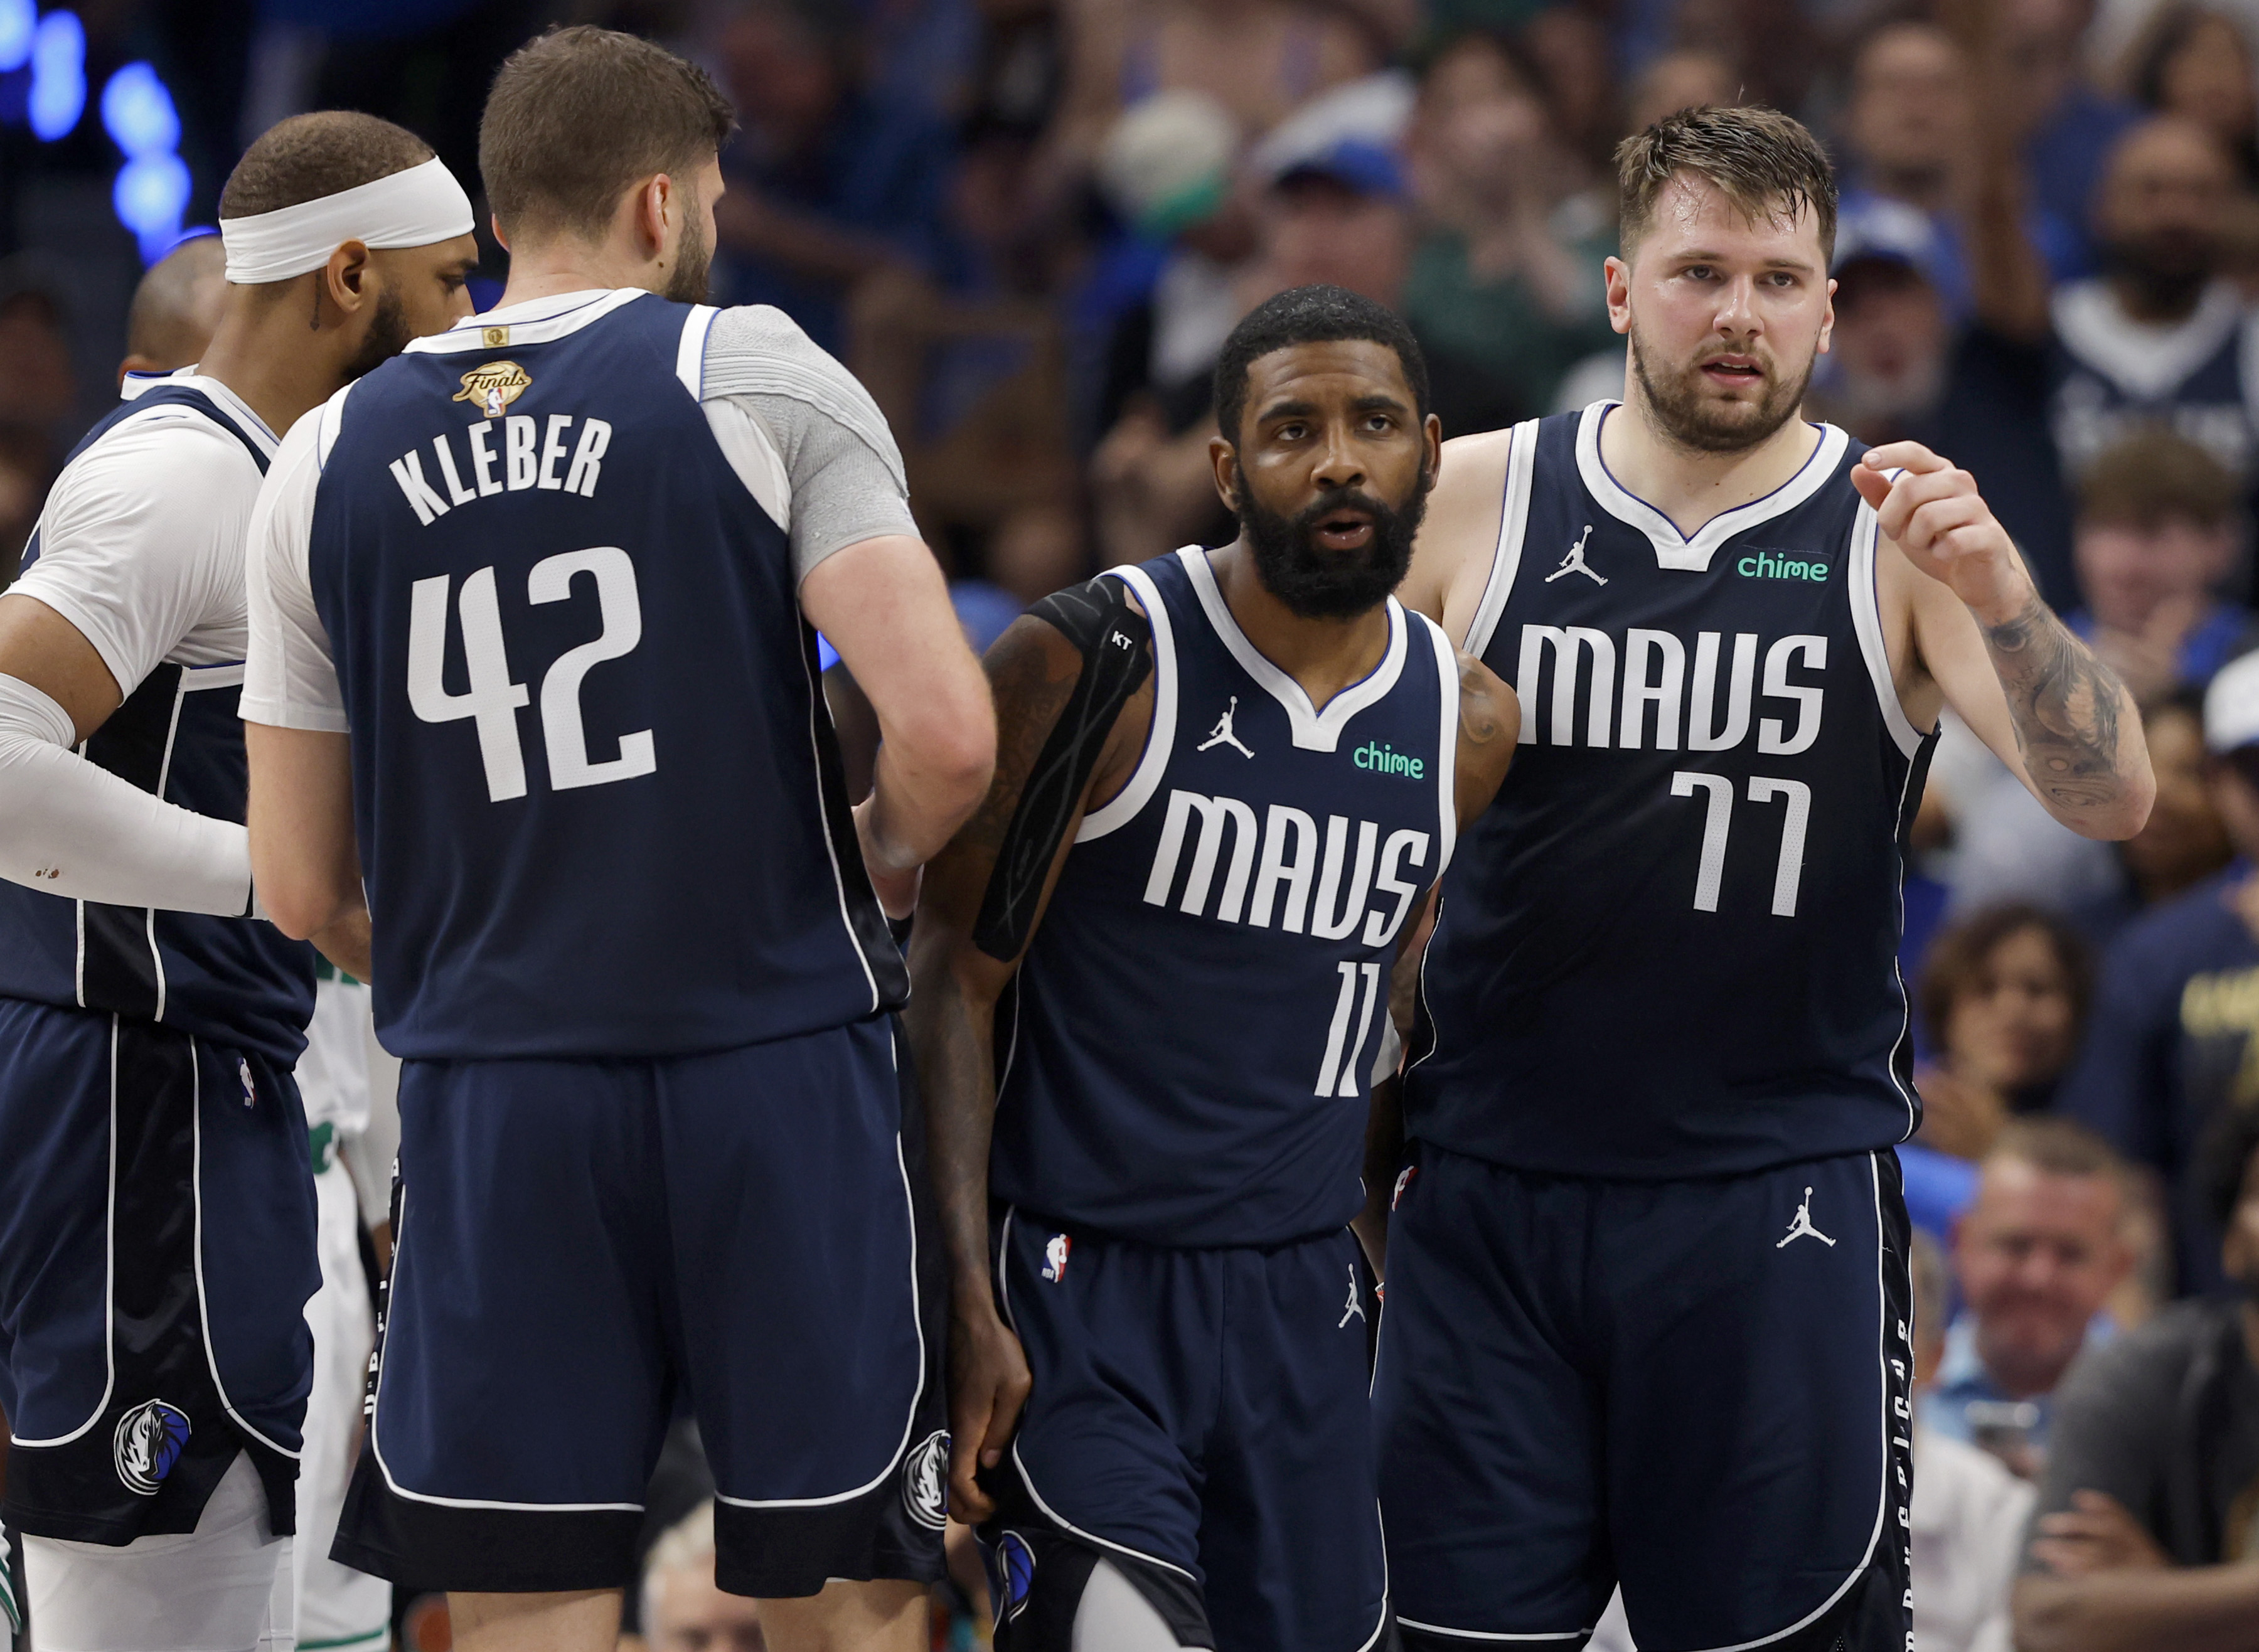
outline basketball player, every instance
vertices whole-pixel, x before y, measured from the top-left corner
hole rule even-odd
[[[921,1163],[891,1019],[908,983],[880,903],[907,915],[917,873],[986,790],[994,735],[986,688],[907,509],[896,446],[860,387],[775,310],[715,311],[702,296],[729,108],[703,72],[634,37],[583,26],[540,36],[499,71],[481,120],[481,172],[511,268],[501,308],[409,351],[292,431],[253,524],[249,666],[253,862],[278,923],[307,935],[367,908],[374,917],[376,1018],[387,1046],[404,1057],[395,1261],[367,1439],[333,1552],[361,1570],[445,1585],[459,1647],[612,1648],[649,1472],[679,1386],[691,1395],[718,1485],[717,1581],[756,1599],[778,1648],[922,1646],[925,1584],[941,1574],[945,1433],[916,1237]],[[873,794],[851,815],[816,673],[820,624],[873,703],[885,735]]]
[[[1581,1644],[1620,1578],[1635,1642],[1656,1652],[1764,1646],[1902,1652],[1908,1641],[1906,1219],[1893,1147],[1915,1128],[1897,948],[1902,850],[1941,708],[1949,705],[2069,827],[2096,838],[2129,836],[2154,791],[2136,714],[2122,686],[2051,614],[1970,478],[1913,443],[1868,452],[1795,415],[1828,329],[1835,193],[1824,152],[1798,123],[1766,109],[1702,109],[1671,116],[1621,146],[1621,253],[1606,264],[1612,320],[1630,339],[1625,400],[1455,442],[1403,595],[1517,687],[1523,715],[1514,783],[1472,832],[1443,887],[1402,1100],[1411,1150],[1387,1236],[1388,1304],[1375,1391],[1392,1581],[1408,1645]]]
[[[312,1385],[307,1396],[296,1495],[298,1532],[292,1541],[292,1571],[298,1634],[307,1645],[341,1649],[383,1646],[389,1634],[392,1590],[387,1582],[331,1561],[329,1551],[359,1441],[367,1364],[374,1346],[374,1304],[362,1249],[363,1210],[374,1212],[381,1250],[390,1156],[376,1167],[352,1163],[375,1112],[390,1112],[396,1064],[374,1043],[367,986],[317,955],[313,1010],[294,1072],[306,1120],[314,1185],[319,1287],[306,1304],[305,1317],[313,1334]],[[206,352],[227,300],[223,245],[216,234],[187,241],[144,274],[129,310],[126,374],[165,374],[193,364]],[[376,1193],[366,1198],[359,1190],[378,1177]]]
[[[246,642],[243,538],[279,430],[416,334],[442,329],[467,309],[463,284],[476,259],[468,199],[425,146],[398,127],[360,115],[322,114],[283,122],[253,144],[225,185],[220,208],[230,281],[217,331],[196,367],[126,382],[126,404],[98,424],[64,467],[0,609],[0,1399],[12,1428],[6,1514],[25,1536],[27,1595],[41,1645],[54,1648],[215,1648],[288,1643],[292,1632],[288,1547],[310,1350],[303,1309],[316,1284],[313,1200],[299,1100],[291,1075],[313,998],[312,953],[257,916],[245,829],[245,756],[236,703]],[[317,937],[340,957],[363,956],[366,930],[348,922]]]
[[[1395,1071],[1386,981],[1461,828],[1490,804],[1514,748],[1515,708],[1503,683],[1393,601],[1441,451],[1418,345],[1392,313],[1338,287],[1286,291],[1238,324],[1216,367],[1215,487],[1242,523],[1236,542],[1119,569],[1037,606],[990,653],[1003,756],[986,806],[930,870],[914,938],[912,1024],[930,1102],[953,1288],[953,1503],[986,1524],[1002,1646],[1015,1652],[1360,1652],[1383,1635],[1388,1606],[1368,1436],[1369,1339],[1378,1308],[1351,1233],[1373,1074]]]

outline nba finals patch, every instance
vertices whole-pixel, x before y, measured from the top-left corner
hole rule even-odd
[[[155,1497],[162,1482],[178,1459],[192,1429],[187,1414],[164,1401],[153,1399],[132,1408],[120,1418],[113,1435],[113,1460],[118,1478],[129,1491],[145,1497]]]
[[[450,400],[470,402],[488,418],[495,418],[530,386],[530,376],[514,361],[503,360],[484,363],[460,376],[461,390]]]

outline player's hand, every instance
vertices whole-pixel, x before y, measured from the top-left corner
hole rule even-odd
[[[2033,1556],[2063,1577],[2078,1577],[2095,1572],[2170,1567],[2171,1562],[2142,1526],[2115,1499],[2099,1491],[2079,1490],[2073,1494],[2073,1508],[2041,1517],[2032,1548]]]
[[[1923,572],[1948,585],[1986,626],[2006,623],[2024,612],[2035,588],[2019,552],[1979,493],[1974,478],[1918,443],[1899,441],[1869,452],[1851,473],[1854,487],[1877,513],[1880,530]]]
[[[976,1524],[996,1513],[994,1502],[976,1484],[978,1471],[1000,1465],[1031,1386],[1030,1373],[1019,1342],[990,1306],[985,1303],[952,1310],[949,1345],[949,1412],[951,1438],[949,1513],[966,1524]]]

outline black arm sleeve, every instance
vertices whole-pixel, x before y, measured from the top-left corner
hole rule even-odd
[[[1003,962],[1016,957],[1026,944],[1053,856],[1119,714],[1151,672],[1150,623],[1130,607],[1123,582],[1103,575],[1044,599],[1028,611],[1065,635],[1084,658],[1081,673],[1025,783],[1002,840],[972,937],[980,951]]]

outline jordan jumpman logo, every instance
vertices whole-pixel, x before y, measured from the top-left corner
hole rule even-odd
[[[1832,1248],[1837,1242],[1822,1233],[1813,1225],[1809,1207],[1814,1189],[1808,1186],[1804,1191],[1804,1199],[1799,1207],[1787,1235],[1777,1243],[1776,1250],[1780,1249],[1795,1240],[1806,1237],[1814,1238]]]
[[[1609,581],[1588,565],[1585,559],[1585,548],[1593,527],[1587,523],[1581,537],[1571,546],[1555,572],[1546,576],[1544,582],[1550,583],[1572,573],[1583,573],[1602,587]]]
[[[1221,744],[1229,745],[1241,752],[1243,756],[1251,758],[1255,754],[1238,739],[1232,730],[1237,699],[1235,695],[1230,697],[1227,710],[1221,715],[1211,737],[1195,748],[1196,751],[1203,751]]]
[[[1360,1301],[1354,1269],[1351,1265],[1349,1270],[1348,1294],[1344,1311],[1336,1328],[1344,1328],[1352,1317],[1369,1322]]]

